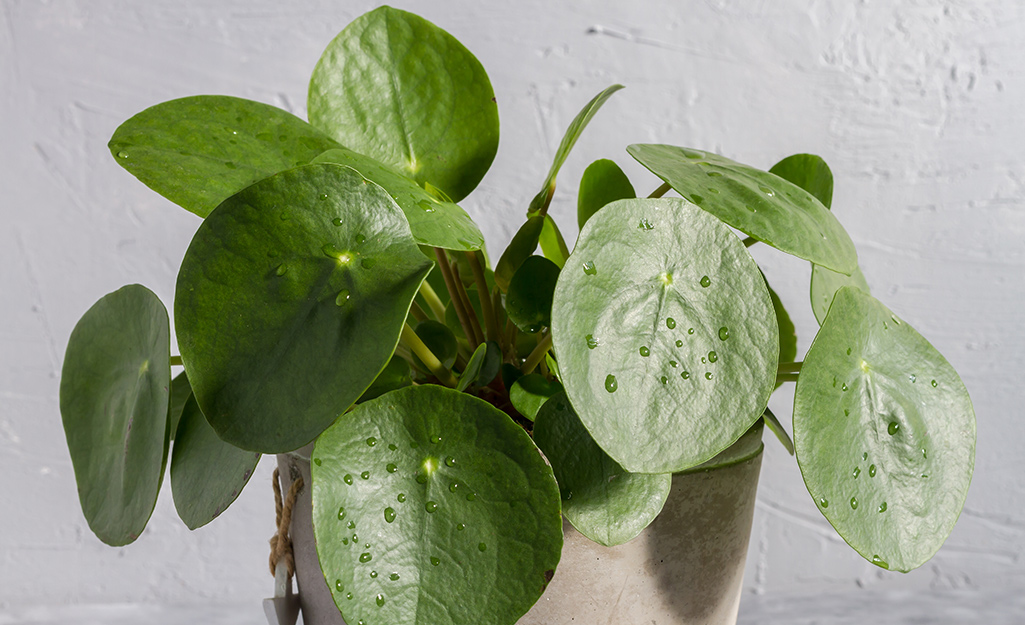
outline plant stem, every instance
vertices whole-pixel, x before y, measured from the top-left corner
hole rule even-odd
[[[447,288],[449,292],[451,301],[468,342],[473,342],[475,339],[469,320],[467,312],[464,307],[462,300],[459,296],[459,288],[453,276],[452,269],[448,262],[447,257],[444,250],[436,247],[434,250]],[[473,343],[473,348],[477,345]]]
[[[753,238],[749,236],[742,240],[742,242],[745,247],[750,247],[755,244],[759,242],[758,240]]]
[[[439,321],[444,323],[445,315],[445,307],[431,285],[425,279],[421,284],[419,291],[424,298],[435,317]]]
[[[785,382],[798,382],[799,373],[780,373],[782,374],[777,374],[776,379],[776,383]]]
[[[460,299],[467,314],[473,333],[474,348],[485,341],[484,334],[482,330],[475,310],[472,306],[465,288],[464,288],[458,265],[452,264],[452,271],[453,276],[457,289],[457,294]]]
[[[790,362],[788,363],[781,363],[778,365],[777,372],[779,374],[787,374],[791,373],[795,374],[800,372],[802,367],[803,362]]]
[[[426,314],[417,302],[413,301],[410,310],[410,312],[414,318],[418,321],[423,321],[428,319]]]
[[[478,252],[465,252],[467,257],[475,280],[485,322],[487,331],[487,340],[497,340],[499,332],[497,321],[493,308],[491,294],[487,284],[485,274],[477,253]]]
[[[170,366],[183,366],[183,362],[180,355],[178,356],[170,356],[169,362]]]
[[[396,347],[395,354],[404,359],[411,364],[412,362],[412,355],[408,347],[400,342]]]
[[[552,335],[550,331],[537,345],[527,358],[521,369],[524,375],[531,373],[544,358],[545,354],[552,348]]]
[[[507,352],[505,352],[507,359],[511,362],[515,362],[517,354],[516,349],[516,341],[515,343],[517,329],[515,325],[508,317],[506,321],[505,336],[506,348]]]
[[[456,387],[458,382],[451,370],[447,369],[419,337],[408,323],[405,323],[402,328],[401,339],[411,350],[430,370],[442,383],[450,387]]]
[[[659,198],[663,196],[667,192],[671,189],[671,185],[666,182],[660,186],[647,197],[650,198]]]

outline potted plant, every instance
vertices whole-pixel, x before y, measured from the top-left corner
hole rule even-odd
[[[805,154],[784,158],[766,173],[705,151],[664,145],[630,145],[627,151],[663,182],[644,199],[613,161],[597,160],[584,173],[578,199],[580,234],[571,252],[548,210],[560,167],[589,121],[619,85],[601,91],[573,120],[520,230],[493,264],[478,227],[457,204],[477,186],[497,152],[499,112],[482,65],[451,35],[416,15],[383,7],[357,18],[330,43],[310,79],[309,123],[271,106],[230,97],[198,96],[166,102],[139,113],[120,126],[108,145],[119,164],[156,191],[204,219],[181,263],[173,309],[180,357],[171,355],[168,311],[148,288],[132,284],[102,298],[83,316],[70,337],[61,380],[61,410],[85,516],[96,535],[111,546],[135,541],[151,514],[168,460],[175,506],[190,529],[208,523],[233,502],[264,453],[279,454],[286,488],[313,507],[294,510],[293,531],[315,533],[315,577],[299,578],[304,594],[323,593],[349,623],[515,623],[563,573],[563,515],[582,566],[606,575],[587,550],[640,544],[642,532],[684,532],[702,517],[710,529],[664,546],[671,561],[699,542],[704,555],[731,552],[743,563],[765,423],[796,456],[810,494],[825,517],[857,552],[880,567],[906,572],[929,560],[949,534],[963,505],[974,465],[975,421],[968,395],[956,372],[928,342],[869,293],[852,242],[831,212],[832,176],[821,158]],[[745,248],[760,242],[812,262],[811,304],[821,327],[801,363],[790,318]],[[795,381],[794,444],[766,406],[775,387]],[[736,618],[736,599],[713,597],[714,606],[692,622],[727,622]],[[726,547],[727,508],[744,538]],[[660,516],[672,489],[677,503]],[[720,588],[740,589],[736,575]]]

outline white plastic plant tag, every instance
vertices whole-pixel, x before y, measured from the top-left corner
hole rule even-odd
[[[278,561],[275,570],[275,593],[273,598],[265,599],[263,603],[264,611],[270,625],[296,625],[300,607],[299,598],[292,593],[292,584],[287,572],[287,568],[284,561]]]

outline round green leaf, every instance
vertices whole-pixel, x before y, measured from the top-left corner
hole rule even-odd
[[[174,503],[180,517],[191,530],[201,527],[220,515],[237,497],[249,480],[261,456],[258,452],[246,451],[233,446],[221,440],[207,422],[194,397],[190,397],[184,408],[172,452],[170,474]]]
[[[531,256],[523,262],[511,280],[506,299],[506,311],[510,319],[524,332],[535,333],[551,325],[552,301],[556,283],[560,272],[559,266],[542,256]]]
[[[151,291],[140,285],[129,285],[103,297],[82,316],[71,334],[65,356],[60,385],[60,411],[77,482],[81,507],[91,529],[104,542],[115,547],[131,543],[142,533],[155,505],[167,458],[170,373],[169,319],[165,307]]]
[[[562,534],[558,488],[552,472],[526,433],[499,410],[480,399],[439,386],[425,385],[402,389],[357,407],[318,438],[313,454],[313,520],[319,558],[326,582],[346,622],[387,623],[391,625],[460,625],[468,623],[513,624],[542,594],[561,556]]]
[[[782,251],[841,272],[853,272],[857,266],[857,254],[851,239],[832,213],[807,191],[781,178],[712,153],[666,145],[635,145],[628,146],[628,152],[644,166],[661,178],[687,199],[737,229]]]
[[[539,243],[545,257],[554,263],[560,268],[564,266],[570,252],[562,234],[552,216],[547,214],[545,215],[541,233],[539,237]]]
[[[831,202],[833,191],[833,176],[829,167],[820,156],[808,154],[797,154],[788,157],[775,164],[768,172],[792,183],[808,192],[821,202],[827,209],[831,207]]]
[[[672,474],[644,474],[627,472],[597,445],[572,409],[564,393],[560,393],[547,402],[538,412],[533,431],[534,440],[551,464],[561,491],[563,514],[578,531],[592,540],[607,547],[622,544],[637,536],[659,514],[669,494]]]
[[[607,204],[620,199],[636,198],[636,192],[626,175],[614,161],[607,159],[601,159],[593,162],[585,170],[581,178],[577,204],[578,224],[581,229],[592,214]]]
[[[499,132],[498,112],[493,90],[483,66],[460,42],[443,30],[417,15],[383,6],[355,19],[330,43],[318,63],[310,80],[308,105],[310,121],[345,146],[380,161],[422,184],[430,183],[458,202],[475,188],[490,166],[497,151]]]
[[[169,101],[149,108],[127,120],[115,132],[108,145],[117,162],[153,190],[200,217],[205,217],[222,201],[250,184],[284,170],[308,163],[319,154],[339,145],[301,119],[275,107],[257,102],[226,96],[195,96]]]
[[[818,265],[812,264],[812,271],[810,285],[810,295],[812,310],[817,321],[822,324],[828,312],[837,291],[844,286],[848,286],[859,289],[865,293],[870,295],[870,290],[867,282],[859,267],[855,268],[854,272],[849,276],[830,270]]]
[[[807,487],[823,515],[854,549],[880,567],[907,572],[929,560],[949,535],[963,507],[973,470],[976,430],[974,413],[967,391],[954,369],[924,338],[875,299],[856,288],[841,287],[805,359],[796,387],[793,424],[796,455]]]
[[[326,162],[344,165],[353,168],[363,176],[385,189],[403,210],[417,244],[455,250],[474,250],[483,249],[484,239],[478,227],[461,207],[453,203],[437,199],[410,179],[371,158],[343,148],[327,150],[312,162]]]
[[[736,441],[762,414],[774,385],[778,350],[777,324],[764,280],[746,248],[725,224],[681,199],[619,200],[598,211],[586,224],[556,286],[552,317],[554,345],[567,393],[582,422],[600,446],[629,472],[670,473],[704,462]]]
[[[515,409],[522,415],[533,422],[538,412],[545,403],[554,396],[563,392],[563,385],[557,380],[549,380],[541,374],[532,373],[519,378],[514,383],[509,390],[509,399]]]
[[[243,449],[273,453],[296,449],[312,440],[363,393],[391,358],[413,297],[431,266],[414,243],[401,211],[384,191],[349,168],[320,163],[287,171],[255,184],[222,203],[200,227],[186,254],[178,278],[175,306],[179,347],[199,406],[220,438]]]

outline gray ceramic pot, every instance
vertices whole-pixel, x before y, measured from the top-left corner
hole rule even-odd
[[[518,621],[518,625],[550,625],[562,623],[615,623],[619,625],[732,625],[736,623],[762,454],[760,423],[728,450],[705,465],[674,476],[670,495],[659,517],[635,539],[619,547],[603,547],[582,536],[568,523],[564,523],[565,543],[556,575],[534,607]],[[313,535],[310,488],[304,487],[298,495],[291,529],[303,618],[306,625],[344,625],[319,567]],[[310,466],[297,456],[309,458],[312,446],[295,453],[277,456],[285,492],[297,475],[310,484]]]

